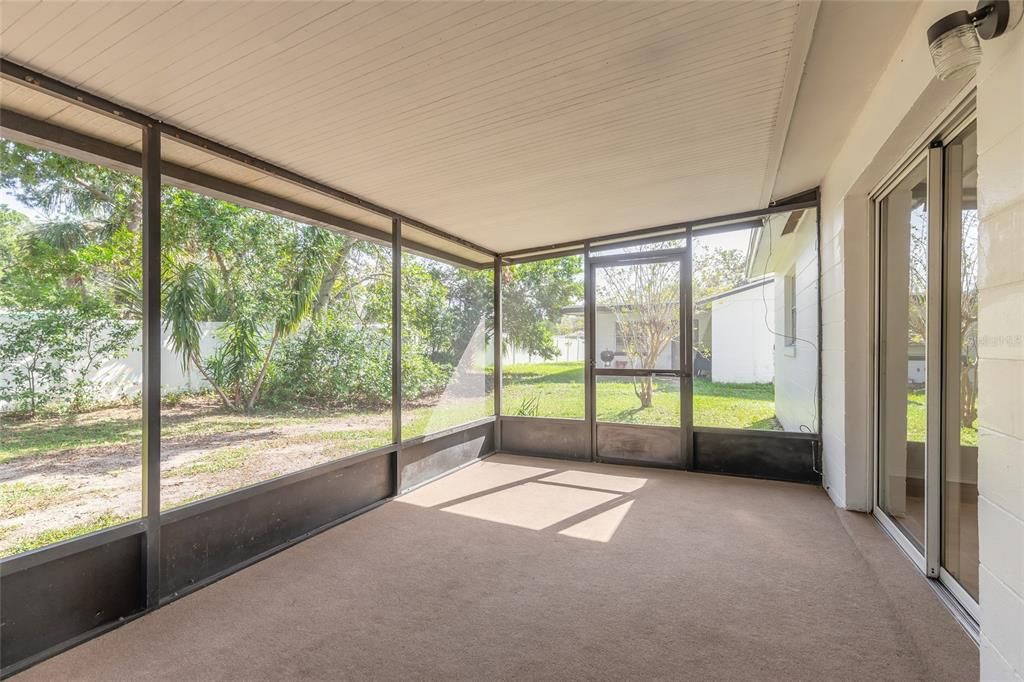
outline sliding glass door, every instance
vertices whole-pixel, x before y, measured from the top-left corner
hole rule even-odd
[[[977,359],[978,239],[976,130],[973,123],[958,125],[923,152],[878,195],[876,205],[879,230],[878,279],[877,514],[927,575],[945,583],[969,612],[976,613],[978,591],[977,458],[977,416],[978,386]]]
[[[979,219],[977,201],[977,131],[972,124],[945,148],[945,236],[946,240],[945,259],[944,387],[942,468],[941,539],[941,578],[959,586],[976,602],[978,598],[978,438],[977,423],[979,386],[978,377],[978,293]]]
[[[925,548],[925,454],[927,446],[928,389],[929,227],[927,200],[929,185],[927,159],[921,159],[880,202],[881,232],[884,244],[881,261],[880,425],[880,448],[878,490],[879,505],[910,543],[923,555]]]

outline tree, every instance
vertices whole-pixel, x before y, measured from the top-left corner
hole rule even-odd
[[[961,293],[959,330],[961,347],[960,374],[960,423],[962,427],[973,428],[978,415],[977,403],[978,392],[978,244],[979,214],[976,208],[962,211],[961,240],[961,261],[960,265]]]
[[[9,313],[0,328],[0,370],[9,376],[0,386],[0,400],[12,402],[16,409],[34,417],[40,408],[56,400],[63,399],[75,410],[81,409],[91,396],[88,376],[102,361],[125,355],[139,328],[137,323],[111,317],[109,308],[100,301],[92,300],[80,306],[36,311],[16,311]]]
[[[746,274],[746,255],[741,249],[712,248],[706,245],[701,245],[695,251],[693,259],[693,300],[698,301],[733,289],[744,282]]]
[[[71,367],[64,374],[64,380],[71,379],[71,408],[76,411],[84,408],[93,397],[89,374],[104,361],[116,357],[124,357],[131,348],[131,342],[141,330],[141,321],[117,318],[117,310],[104,299],[90,299],[69,310],[64,333],[74,341],[73,361]]]
[[[911,212],[909,230],[909,247],[908,338],[912,343],[925,344],[927,337],[928,266],[928,216],[923,203]]]
[[[8,376],[0,385],[0,399],[13,405],[15,411],[35,417],[39,409],[59,396],[65,384],[67,369],[73,358],[76,343],[69,330],[67,311],[52,310],[37,312],[11,312],[0,326],[0,372]]]
[[[195,366],[218,394],[226,408],[251,410],[257,401],[278,341],[296,331],[315,305],[329,305],[353,240],[274,216],[182,190],[165,188],[162,204],[164,279],[163,303],[168,332],[184,366]],[[6,268],[0,283],[0,300],[15,310],[34,311],[80,310],[101,301],[113,307],[115,317],[133,317],[141,308],[141,184],[138,177],[3,140],[2,185],[24,203],[45,213],[48,219],[32,227],[15,265]],[[211,359],[200,356],[203,323],[219,323],[221,346]],[[78,337],[77,342],[93,349],[101,336]]]
[[[21,257],[24,238],[24,234],[30,229],[30,223],[27,217],[15,210],[9,208],[5,205],[0,205],[0,282],[4,282],[12,272],[14,267]],[[8,301],[3,298],[5,290],[0,287],[0,307],[9,305],[14,301]]]
[[[162,220],[171,247],[164,249],[164,270],[163,313],[171,344],[185,368],[196,367],[228,409],[252,411],[260,395],[278,342],[296,332],[306,318],[311,317],[318,294],[329,295],[334,283],[325,286],[325,276],[330,275],[330,259],[346,252],[346,239],[320,229],[183,190],[167,190],[162,204],[167,207]],[[210,358],[204,358],[201,351],[202,322],[219,322],[219,348]]]
[[[55,400],[66,400],[73,409],[81,409],[91,396],[88,374],[102,361],[125,353],[139,326],[114,304],[110,284],[119,272],[131,271],[131,252],[138,251],[138,184],[137,178],[0,139],[0,185],[25,204],[43,212],[47,218],[34,224],[26,216],[5,207],[0,212],[0,304],[7,319],[0,333],[0,370],[9,375],[0,391],[19,408],[33,415],[43,406]]]
[[[53,222],[55,233],[63,233],[64,245],[69,247],[91,241],[120,227],[136,233],[141,225],[141,178],[133,175],[28,146],[0,139],[0,186],[11,191],[20,201],[56,218]]]
[[[391,262],[386,247],[168,186],[162,192],[162,309],[166,333],[184,368],[199,372],[226,409],[252,411],[274,372],[280,344],[301,334],[305,350],[299,354],[296,343],[288,343],[289,362],[322,350],[327,356],[338,347],[327,335],[335,333],[380,352],[379,337],[388,333],[391,319]],[[46,217],[34,224],[15,212],[0,213],[0,305],[9,310],[36,313],[87,310],[89,306],[105,306],[108,328],[112,321],[132,321],[141,318],[141,181],[136,176],[9,141],[0,141],[0,187]],[[430,259],[407,255],[402,269],[404,349],[409,358],[403,376],[418,395],[445,384],[483,322],[485,337],[492,334],[493,272],[456,267]],[[551,336],[563,306],[582,295],[579,258],[518,266],[505,271],[511,278],[506,290],[509,339],[549,358],[555,351]],[[86,354],[98,362],[107,352],[97,350],[106,336],[98,331],[80,330]],[[213,329],[217,339],[215,352],[203,343]]]
[[[582,257],[574,256],[512,265],[502,269],[503,341],[545,359],[557,357],[558,351],[553,338],[564,316],[563,309],[567,306],[581,301],[583,296]]]
[[[597,298],[613,309],[618,333],[626,353],[635,368],[655,368],[659,357],[671,341],[678,338],[680,326],[679,307],[679,266],[677,262],[632,264],[602,268],[596,282]],[[654,388],[652,377],[634,377],[634,391],[643,409],[652,406]]]

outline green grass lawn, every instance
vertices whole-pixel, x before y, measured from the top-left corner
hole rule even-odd
[[[584,363],[567,363],[519,364],[504,367],[504,386],[503,405],[505,414],[560,418],[584,418]],[[776,430],[780,428],[775,418],[774,389],[771,384],[716,384],[698,378],[694,383],[694,424],[700,426]],[[605,377],[599,380],[596,393],[597,419],[609,422],[675,426],[679,424],[679,408],[678,385],[673,381],[656,378],[652,406],[641,409],[631,378]]]
[[[8,420],[0,424],[0,464],[9,459],[74,449],[138,443],[141,439],[142,425],[140,407],[105,407],[81,414],[27,421]],[[207,410],[192,412],[173,413],[162,421],[162,438],[171,439],[200,435],[207,436],[291,424],[302,424],[319,417],[306,411],[290,413],[258,413],[252,416]]]
[[[912,390],[908,392],[907,413],[907,440],[914,442],[925,442],[926,428],[926,418],[927,414],[925,392],[920,390]],[[978,442],[977,425],[962,426],[960,430],[960,444],[977,448]]]
[[[126,405],[70,416],[28,421],[5,420],[0,426],[0,463],[16,458],[72,450],[136,444],[141,440],[141,413],[139,408]],[[505,367],[504,413],[559,418],[584,418],[584,388],[582,363],[548,363]],[[251,415],[229,413],[208,407],[201,409],[167,409],[162,426],[163,439],[172,441],[296,425],[308,425],[348,417],[357,421],[365,416],[386,417],[386,412],[363,413],[339,410],[281,410],[259,409]],[[699,379],[694,381],[694,421],[696,425],[764,429],[779,428],[774,420],[773,387],[769,384],[715,384]],[[679,419],[679,404],[675,382],[656,379],[652,406],[641,410],[631,379],[601,378],[596,393],[599,420],[629,423],[676,425]],[[403,440],[419,436],[494,414],[491,395],[474,398],[444,399],[436,405],[414,405],[403,410]],[[389,426],[374,426],[365,430],[319,431],[316,438],[330,441],[336,452],[356,451],[391,441]],[[923,425],[923,404],[920,420]]]
[[[258,475],[246,470],[255,460],[307,445],[324,461],[371,449],[391,442],[390,410],[363,412],[332,410],[259,408],[251,415],[224,412],[210,398],[195,398],[165,410],[161,434],[170,449],[183,446],[208,448],[201,456],[163,470],[165,481],[191,480],[196,491],[168,505],[177,506],[256,482],[245,477],[278,475],[309,464],[287,462],[288,457]],[[54,457],[59,471],[64,453],[80,458],[108,454],[113,447],[137,448],[141,440],[140,408],[126,404],[103,407],[83,414],[26,421],[0,421],[0,465],[38,456]],[[27,516],[52,513],[76,505],[76,487],[63,482],[31,480],[0,483],[0,556],[25,551],[130,519],[128,510],[113,507],[61,527],[49,528],[17,539],[10,537]],[[504,368],[504,413],[511,415],[583,419],[585,390],[583,363],[516,364]],[[774,413],[774,387],[770,384],[716,384],[700,379],[694,381],[694,425],[767,430],[780,429]],[[596,393],[598,419],[607,422],[678,426],[679,420],[678,387],[674,380],[656,379],[652,406],[641,409],[631,378],[609,377],[600,379]],[[403,440],[428,434],[494,414],[492,396],[445,397],[403,408]],[[924,440],[926,411],[924,392],[910,391],[907,406],[908,440]],[[966,426],[961,431],[961,444],[976,446],[977,430]],[[97,471],[97,481],[114,472]],[[134,463],[140,455],[132,450],[128,457]]]
[[[41,483],[16,482],[0,484],[0,508],[4,508],[4,516],[11,517],[21,516],[31,511],[43,509],[56,503],[68,489],[68,485],[48,485]]]
[[[141,441],[142,426],[139,408],[121,407],[100,409],[83,414],[24,421],[9,420],[0,425],[0,463],[17,458],[74,450],[136,444]],[[208,409],[177,413],[171,410],[164,417],[161,429],[162,438],[169,442],[270,428],[311,425],[327,421],[349,418],[356,422],[365,418],[388,419],[390,411],[363,412],[348,410],[288,410],[258,409],[251,415],[229,413],[212,406]],[[413,438],[494,414],[490,395],[474,399],[455,399],[436,405],[416,405],[403,410],[403,439]],[[316,439],[328,442],[338,454],[350,454],[387,444],[392,440],[389,424],[365,429],[330,430],[316,431]]]
[[[406,440],[437,432],[447,428],[474,421],[494,414],[493,396],[488,394],[478,397],[443,399],[435,405],[414,406],[403,408],[402,415],[402,439]]]
[[[130,521],[131,517],[108,513],[104,513],[89,521],[61,528],[44,531],[6,547],[0,548],[0,557],[14,555],[73,538],[116,525]],[[0,539],[10,532],[11,527],[5,526],[0,531]]]
[[[126,403],[99,407],[89,412],[22,421],[7,419],[0,421],[0,465],[25,467],[25,480],[14,479],[0,486],[0,556],[26,551],[123,522],[137,513],[138,493],[134,487],[126,494],[123,476],[118,490],[115,474],[140,466],[141,416],[139,407]],[[225,412],[209,395],[179,400],[164,408],[162,427],[165,458],[189,450],[200,455],[164,465],[163,478],[169,490],[182,490],[164,500],[167,508],[182,505],[320,462],[365,451],[391,442],[390,409],[367,412],[309,408],[283,409],[258,408],[252,415]],[[544,417],[583,418],[584,375],[582,362],[507,366],[505,373],[505,414],[521,412]],[[719,385],[698,379],[694,384],[695,425],[776,430],[772,385]],[[676,426],[680,421],[677,383],[657,378],[651,407],[641,409],[630,378],[602,378],[596,392],[598,417],[601,421]],[[432,433],[493,414],[493,396],[445,396],[403,408],[403,440]],[[79,509],[83,499],[108,501],[85,512]],[[64,467],[73,462],[78,473],[63,478]],[[93,463],[95,472],[84,475],[79,468]],[[53,474],[33,474],[41,464]],[[30,520],[51,518],[50,524]]]

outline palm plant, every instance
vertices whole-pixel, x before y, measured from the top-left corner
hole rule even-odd
[[[172,348],[181,360],[183,369],[195,368],[211,386],[226,409],[253,411],[280,341],[296,332],[311,314],[327,273],[328,256],[336,253],[333,234],[250,211],[218,213],[221,229],[213,232],[213,240],[197,239],[181,248],[165,250],[162,299],[164,324]],[[217,332],[222,344],[210,358],[202,357],[203,322],[220,322]]]

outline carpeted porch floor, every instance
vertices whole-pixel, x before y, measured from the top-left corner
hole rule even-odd
[[[663,679],[726,680],[767,679],[977,680],[979,651],[914,568],[869,516],[836,510],[821,489],[810,486],[651,469],[496,455],[330,530],[23,673],[19,680],[87,679],[250,680],[275,679]]]

